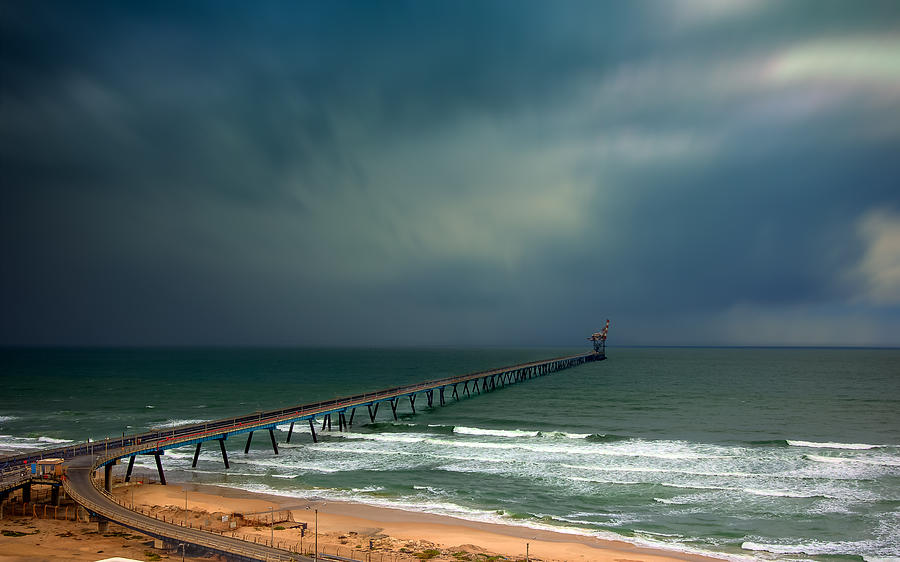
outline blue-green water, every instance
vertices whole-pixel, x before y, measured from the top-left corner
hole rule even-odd
[[[192,451],[187,448],[166,454],[168,477],[292,496],[342,499],[449,514],[465,518],[564,530],[736,557],[817,559],[852,558],[873,560],[900,555],[900,350],[792,349],[610,349],[610,360],[586,365],[434,409],[418,400],[416,416],[404,404],[399,422],[393,422],[386,405],[373,425],[364,411],[358,412],[351,433],[327,432],[316,445],[303,430],[275,457],[262,437],[244,457],[242,439],[229,443],[232,468],[225,472],[216,447],[205,447],[197,470],[190,469]],[[71,440],[97,439],[158,426],[225,417],[579,351],[555,349],[471,350],[184,350],[0,350],[0,449],[9,452]]]

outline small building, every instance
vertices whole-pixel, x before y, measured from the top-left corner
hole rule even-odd
[[[62,471],[64,459],[60,458],[48,458],[39,460],[32,465],[32,473],[41,478],[58,478],[62,476]]]

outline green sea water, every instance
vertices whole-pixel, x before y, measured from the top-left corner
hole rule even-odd
[[[415,416],[404,402],[396,422],[385,405],[374,424],[359,410],[351,432],[326,431],[316,445],[303,429],[274,456],[266,439],[257,439],[245,457],[242,438],[229,441],[231,469],[225,470],[216,447],[204,447],[197,470],[190,468],[192,449],[172,450],[164,459],[169,478],[307,498],[341,499],[598,536],[740,558],[831,559],[882,559],[900,556],[900,350],[821,349],[610,348],[608,361],[589,364],[430,410],[419,400]],[[582,351],[578,349],[29,349],[0,351],[0,454],[252,412]]]

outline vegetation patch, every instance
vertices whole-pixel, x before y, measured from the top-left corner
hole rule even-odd
[[[415,554],[415,556],[421,560],[428,560],[433,558],[441,554],[441,551],[437,549],[427,549],[423,551]]]
[[[145,551],[144,555],[147,561],[152,562],[156,562],[161,560],[161,556],[158,554],[154,552],[150,551]]]

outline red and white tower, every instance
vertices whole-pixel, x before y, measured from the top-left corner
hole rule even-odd
[[[609,325],[609,319],[607,319],[604,328],[599,332],[594,333],[587,339],[592,341],[595,353],[605,353],[605,349],[607,336]]]

